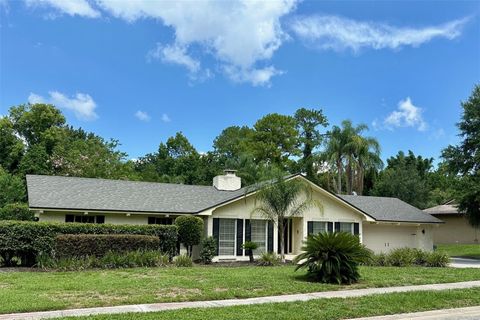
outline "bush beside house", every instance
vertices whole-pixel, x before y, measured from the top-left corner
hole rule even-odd
[[[90,234],[80,234],[78,235],[70,234],[58,235],[55,239],[55,246],[54,248],[55,258],[82,257],[88,256],[103,257],[109,252],[120,253],[125,253],[135,251],[159,251],[160,241],[158,237],[154,236],[121,234],[106,234],[102,235]]]
[[[15,220],[30,221],[34,221],[35,217],[33,212],[29,210],[28,205],[23,203],[11,203],[4,206],[4,207],[0,209],[0,220]]]
[[[113,234],[148,235],[157,237],[159,240],[159,251],[172,257],[175,255],[177,243],[177,226],[151,225],[118,225],[98,224],[64,223],[30,222],[20,221],[0,221],[0,255],[5,266],[11,266],[14,258],[19,259],[22,266],[31,266],[35,264],[38,256],[41,254],[51,256],[54,254],[55,240],[56,236],[67,234]]]
[[[198,217],[191,215],[186,215],[184,216],[180,216],[175,219],[175,224],[178,228],[178,241],[184,245],[187,249],[187,253],[190,258],[192,256],[193,246],[200,244],[203,235],[204,229],[204,223],[202,219]]]

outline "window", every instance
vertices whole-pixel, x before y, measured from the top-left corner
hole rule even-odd
[[[218,239],[219,247],[219,256],[231,256],[235,255],[235,249],[236,223],[236,219],[219,219],[219,241]]]
[[[173,223],[173,218],[167,217],[148,217],[148,224],[153,224],[168,225],[172,225]]]
[[[341,222],[340,225],[340,230],[338,231],[345,232],[353,234],[353,223],[347,223]]]
[[[313,234],[323,233],[327,231],[327,223],[325,222],[314,221],[312,222],[313,228]]]
[[[105,223],[105,216],[101,215],[93,216],[95,215],[72,215],[69,214],[65,215],[65,222],[70,223],[70,222],[83,223],[94,223],[101,224]]]
[[[266,251],[266,245],[267,239],[266,241],[267,236],[266,227],[267,225],[265,220],[252,220],[250,221],[251,229],[251,241],[256,243],[258,246],[256,250],[254,250],[254,254],[256,255]]]

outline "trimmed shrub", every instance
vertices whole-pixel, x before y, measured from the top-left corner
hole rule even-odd
[[[407,248],[400,248],[392,250],[388,255],[387,260],[387,261],[389,265],[399,267],[403,267],[410,266],[414,264],[416,260],[416,251],[415,249]]]
[[[27,266],[31,266],[35,264],[36,257],[40,254],[52,255],[54,247],[55,236],[62,234],[126,234],[149,235],[158,237],[160,241],[159,251],[172,257],[175,255],[177,243],[177,226],[153,225],[121,225],[99,224],[67,223],[30,222],[22,221],[0,221],[0,255],[4,261],[4,265],[11,265],[13,257],[19,257],[21,261],[21,265]]]
[[[64,271],[75,270],[83,270],[95,268],[105,269],[120,268],[143,267],[160,267],[167,266],[169,261],[169,256],[156,251],[133,251],[121,253],[109,251],[102,257],[91,256],[77,257],[67,257],[56,259],[43,255],[39,256],[38,263],[38,267],[45,269],[55,269]]]
[[[176,267],[191,267],[193,266],[193,262],[191,257],[189,255],[183,254],[182,255],[176,256],[174,259],[174,263]]]
[[[263,252],[260,256],[257,261],[257,265],[262,266],[275,266],[280,264],[281,263],[281,259],[276,253],[272,252]]]
[[[201,244],[202,248],[200,252],[200,258],[203,264],[209,264],[211,263],[213,258],[216,254],[216,242],[215,238],[211,237],[206,237],[208,238],[203,239]]]
[[[69,234],[67,235],[58,235],[55,239],[55,246],[54,253],[56,258],[69,257],[93,256],[100,257],[104,256],[109,252],[124,253],[138,250],[147,251],[159,251],[160,240],[154,236],[139,235],[117,234],[98,235],[92,234],[87,234],[73,235]]]
[[[183,244],[184,244],[187,249],[188,254],[191,258],[192,252],[192,247],[199,244],[202,238],[204,230],[204,223],[202,219],[196,216],[190,215],[186,215],[184,216],[180,216],[175,219],[175,224],[178,228],[178,241]]]
[[[294,263],[298,263],[296,270],[302,268],[306,268],[309,276],[318,281],[325,283],[334,283],[339,284],[346,283],[350,284],[358,281],[360,277],[358,270],[359,264],[366,262],[370,255],[370,251],[361,244],[358,237],[349,233],[341,232],[335,232],[331,233],[321,233],[314,235],[309,235],[302,248],[303,252],[294,259]]]
[[[425,265],[428,257],[430,253],[419,249],[413,249],[414,251],[414,264],[417,265]]]
[[[34,212],[30,211],[27,205],[23,203],[12,203],[6,205],[2,208],[0,210],[0,220],[17,220],[30,221],[34,221],[35,217],[34,216]]]
[[[255,262],[254,261],[253,251],[258,248],[258,244],[254,242],[250,241],[246,241],[242,246],[243,249],[245,249],[247,254],[248,254],[250,263],[251,262]]]
[[[426,257],[425,266],[430,267],[447,267],[449,262],[450,262],[450,258],[448,254],[444,252],[440,251],[433,251],[435,252],[428,253]]]

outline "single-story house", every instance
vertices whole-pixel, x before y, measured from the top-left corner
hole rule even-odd
[[[224,175],[215,176],[212,186],[203,186],[101,179],[36,175],[27,175],[27,182],[29,206],[36,214],[40,221],[101,223],[122,224],[172,224],[176,216],[188,214],[199,216],[204,220],[205,236],[214,236],[218,241],[218,255],[214,260],[241,260],[248,259],[241,245],[248,240],[256,242],[259,246],[255,253],[279,250],[277,225],[269,221],[261,215],[252,212],[256,205],[255,196],[257,190],[250,188],[241,188],[241,180],[233,170],[226,170]],[[286,177],[286,179],[300,179],[311,186],[313,198],[322,205],[310,208],[301,215],[288,219],[285,240],[286,254],[293,256],[300,253],[303,240],[311,233],[339,230],[357,234],[362,242],[375,252],[386,252],[395,248],[408,247],[433,250],[433,230],[441,221],[396,198],[373,197],[350,195],[336,195],[318,186],[299,174]]]
[[[444,204],[425,209],[423,211],[443,221],[444,224],[435,229],[433,234],[434,244],[453,244],[457,243],[462,244],[478,244],[480,237],[480,228],[476,228],[470,225],[464,213],[460,212],[453,200]]]

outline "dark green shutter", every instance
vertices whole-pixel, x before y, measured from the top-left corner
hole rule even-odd
[[[332,232],[334,231],[333,228],[333,222],[328,222],[327,224],[327,228],[328,232]]]
[[[359,235],[359,223],[354,223],[354,235]]]
[[[251,241],[251,226],[250,221],[251,220],[247,219],[245,221],[245,241]]]
[[[272,221],[268,221],[267,232],[267,251],[269,252],[273,252],[273,225]]]
[[[242,256],[243,254],[243,247],[242,249],[243,241],[243,219],[237,219],[237,232],[236,236],[237,240],[236,249],[236,255],[238,256]]]
[[[213,237],[215,238],[216,242],[216,254],[218,257],[219,253],[219,218],[213,218]]]
[[[309,235],[313,234],[313,221],[308,221],[307,224],[307,235]]]
[[[155,217],[148,217],[148,224],[150,225],[151,224],[155,224]]]
[[[340,222],[335,222],[335,231],[338,232],[340,231]]]
[[[69,222],[74,222],[74,215],[65,215],[65,222],[71,223]]]

